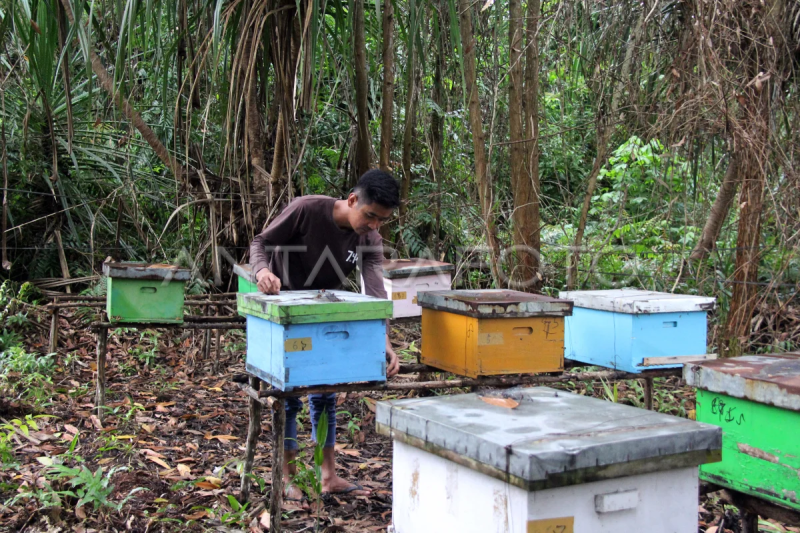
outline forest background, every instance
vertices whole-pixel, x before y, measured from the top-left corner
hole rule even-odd
[[[800,175],[798,171],[798,81],[794,71],[800,56],[800,2],[793,0],[504,0],[377,0],[363,3],[352,0],[1,0],[0,5],[0,147],[2,151],[2,277],[15,281],[33,280],[40,290],[103,291],[100,269],[103,259],[182,262],[196,269],[191,291],[229,290],[232,263],[246,261],[250,239],[293,197],[310,194],[346,195],[364,169],[379,165],[401,179],[403,203],[396,219],[382,230],[385,241],[401,257],[429,257],[457,264],[456,287],[507,287],[556,295],[559,290],[629,287],[718,297],[708,343],[722,354],[790,351],[800,346],[800,256]]]

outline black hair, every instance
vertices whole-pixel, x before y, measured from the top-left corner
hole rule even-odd
[[[400,204],[399,185],[397,181],[390,173],[377,169],[371,169],[363,174],[360,178],[353,191],[359,196],[359,201],[367,205],[374,203],[378,203],[382,206],[393,209],[397,208]]]

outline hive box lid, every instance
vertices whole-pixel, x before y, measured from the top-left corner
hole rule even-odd
[[[582,291],[563,291],[559,293],[559,297],[573,301],[576,307],[630,314],[642,314],[705,311],[713,310],[715,306],[715,298],[689,295],[684,295],[632,289],[616,289],[612,290]]]
[[[139,262],[107,262],[103,264],[103,274],[109,277],[116,278],[146,280],[189,281],[191,278],[191,271],[186,268],[182,268],[166,264],[158,264]]]
[[[378,402],[376,418],[379,432],[531,491],[698,465],[720,460],[722,429],[711,425],[544,387],[508,390],[504,394],[519,402],[518,407],[511,409],[488,404],[476,394],[469,394]]]
[[[252,268],[250,264],[237,264],[233,266],[233,270],[234,274],[247,280],[252,283],[256,283],[256,278],[252,272]]]
[[[751,355],[734,358],[722,359],[700,363],[692,363],[684,365],[684,378],[689,385],[697,388],[795,411],[800,411],[800,352],[770,355]]]
[[[498,290],[473,290],[426,291],[418,293],[418,304],[424,308],[435,309],[477,318],[533,317],[542,316],[568,316],[572,314],[573,303],[567,300],[510,290]]]
[[[269,295],[261,293],[241,293],[237,295],[238,311],[243,314],[256,316],[280,324],[294,324],[383,319],[392,318],[392,301],[345,291],[327,291],[307,290],[305,291],[284,291],[277,295]]]
[[[383,278],[392,279],[406,278],[414,276],[419,276],[448,273],[453,272],[454,268],[452,264],[430,260],[415,258],[407,259],[385,260],[382,262]]]

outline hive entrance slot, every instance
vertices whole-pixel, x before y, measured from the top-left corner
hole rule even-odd
[[[145,287],[141,287],[140,290],[141,293],[149,294],[153,294],[157,292],[157,288],[155,287],[147,286]]]
[[[349,338],[349,332],[345,331],[331,331],[324,334],[324,335],[327,340],[345,340]]]
[[[532,335],[533,333],[533,328],[529,327],[514,327],[512,331],[514,335],[523,336]]]

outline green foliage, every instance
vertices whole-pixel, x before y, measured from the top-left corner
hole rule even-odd
[[[16,464],[13,449],[13,438],[15,434],[19,432],[26,436],[32,431],[39,431],[36,419],[44,418],[46,415],[27,415],[22,419],[12,419],[8,422],[0,422],[0,464],[7,466]]]
[[[146,489],[141,487],[133,489],[121,502],[113,502],[108,499],[114,491],[114,487],[111,483],[111,479],[116,472],[125,471],[126,467],[114,467],[104,474],[103,467],[99,467],[94,473],[84,465],[77,467],[69,467],[62,465],[53,465],[48,470],[48,478],[52,481],[59,481],[71,487],[71,490],[61,491],[59,495],[70,496],[77,499],[75,506],[79,507],[90,504],[96,510],[108,509],[118,512],[134,494]]]

